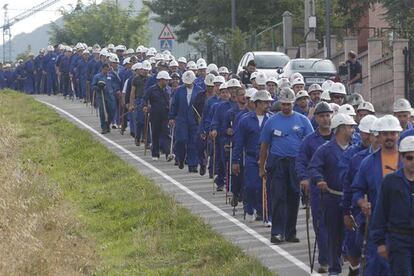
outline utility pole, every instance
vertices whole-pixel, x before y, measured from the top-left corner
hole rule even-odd
[[[329,59],[331,58],[331,45],[330,41],[331,35],[331,0],[325,0],[325,40],[326,54],[326,58]]]

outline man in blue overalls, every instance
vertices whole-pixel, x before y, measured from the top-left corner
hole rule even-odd
[[[176,152],[177,154],[178,165],[180,169],[184,169],[184,161],[187,160],[188,166],[189,173],[197,173],[198,159],[196,148],[197,128],[200,122],[200,119],[194,106],[195,100],[201,91],[200,87],[196,86],[194,82],[196,78],[195,74],[191,71],[187,71],[183,74],[182,79],[184,85],[180,86],[175,93],[173,98],[169,115],[169,125],[171,128],[175,127]]]
[[[253,100],[255,104],[255,110],[247,113],[240,119],[238,128],[235,134],[234,143],[234,149],[232,157],[233,163],[232,169],[235,175],[238,176],[240,172],[240,164],[243,164],[242,156],[245,152],[244,171],[244,187],[243,191],[244,205],[244,209],[247,221],[251,222],[255,220],[255,216],[261,220],[262,216],[262,180],[259,175],[259,169],[260,133],[265,123],[271,115],[268,112],[272,99],[269,92],[262,90],[255,93]]]
[[[366,115],[360,122],[358,128],[360,136],[360,141],[356,144],[354,144],[346,150],[339,161],[338,167],[339,167],[340,180],[342,184],[344,194],[342,200],[342,207],[344,214],[345,234],[344,251],[350,263],[349,270],[349,276],[359,275],[359,267],[361,252],[362,241],[360,233],[356,227],[364,223],[360,218],[360,209],[353,205],[352,204],[352,190],[351,186],[360,164],[363,158],[373,152],[370,150],[371,142],[377,140],[371,130],[373,123],[378,119],[372,115]],[[361,152],[365,152],[362,154],[358,154]]]
[[[48,53],[45,56],[43,60],[43,64],[42,69],[43,69],[43,73],[46,77],[46,93],[49,95],[54,92],[55,85],[57,78],[55,66],[56,54],[54,53],[54,49],[52,45],[49,45],[47,48]]]
[[[77,64],[77,69],[76,71],[78,76],[79,84],[79,98],[84,100],[84,104],[85,103],[87,102],[86,95],[86,87],[88,70],[89,54],[88,50],[84,50],[82,53],[82,57],[79,60]]]
[[[356,123],[350,115],[339,113],[332,118],[331,128],[334,132],[334,137],[327,143],[319,147],[313,156],[309,168],[309,174],[312,180],[313,184],[317,186],[323,194],[321,202],[322,206],[324,222],[326,226],[328,255],[329,275],[339,275],[341,272],[341,260],[342,246],[344,234],[344,229],[342,209],[340,205],[342,196],[342,185],[339,178],[339,172],[338,163],[343,153],[351,144],[352,136]]]
[[[290,88],[286,88],[281,91],[279,100],[282,110],[267,120],[262,131],[260,140],[261,144],[260,153],[260,168],[259,173],[262,178],[266,176],[266,170],[271,180],[272,214],[272,219],[271,242],[276,244],[284,241],[293,242],[300,242],[296,235],[296,225],[299,206],[299,184],[295,170],[295,160],[298,154],[300,145],[305,136],[313,132],[312,126],[309,120],[304,116],[293,111],[293,107],[295,100],[295,94]]]
[[[414,274],[414,260],[413,256],[414,248],[414,153],[414,137],[410,136],[403,139],[400,144],[399,151],[401,155],[402,164],[402,168],[395,172],[389,174],[384,178],[378,191],[377,202],[373,217],[371,231],[371,236],[376,248],[377,253],[383,258],[389,260],[390,266],[391,274],[397,276],[408,276]]]
[[[330,128],[331,122],[331,117],[333,112],[329,104],[324,102],[321,102],[316,105],[314,114],[318,127],[313,133],[305,137],[300,147],[298,156],[296,159],[296,170],[301,187],[306,194],[310,196],[310,205],[312,212],[312,222],[318,248],[318,259],[319,267],[317,270],[318,273],[326,273],[328,268],[327,243],[327,236],[325,224],[321,216],[320,192],[316,185],[310,183],[311,179],[309,174],[308,167],[314,154],[319,147],[331,139],[332,133]]]
[[[401,167],[401,163],[399,162],[398,143],[399,134],[402,130],[400,123],[397,118],[391,115],[386,115],[378,119],[373,130],[379,133],[378,137],[381,149],[366,157],[361,163],[359,170],[356,175],[352,184],[353,198],[353,204],[361,208],[362,213],[366,216],[370,216],[373,209],[374,213],[377,200],[377,194],[380,189],[382,179],[388,174],[394,172]],[[378,254],[370,233],[367,243],[367,262],[366,275],[389,275],[390,271],[388,262]],[[364,198],[367,194],[367,199]],[[370,224],[370,231],[372,226]]]
[[[35,86],[34,67],[34,54],[29,52],[28,59],[24,64],[23,67],[26,74],[25,73],[26,77],[24,84],[24,90],[25,92],[30,94],[34,94],[35,90]]]
[[[110,76],[109,75],[109,68],[110,70],[109,64],[104,63],[102,66],[101,72],[95,75],[92,82],[92,88],[96,90],[96,100],[99,107],[100,126],[102,130],[101,134],[105,134],[110,132],[110,123],[113,117],[113,111],[112,107],[115,100],[113,94],[113,84]]]
[[[406,99],[401,98],[401,99],[396,100],[393,105],[393,108],[394,116],[397,117],[400,122],[400,124],[403,129],[403,131],[408,130],[413,128],[413,126],[411,122],[410,123],[410,119],[412,108],[410,102]]]
[[[167,71],[163,70],[158,73],[156,77],[158,81],[158,83],[148,88],[143,97],[143,109],[144,113],[149,111],[151,126],[152,140],[152,157],[153,161],[159,160],[160,154],[160,147],[162,148],[167,158],[169,153],[169,145],[170,143],[168,127],[168,116],[170,103],[170,99],[167,86],[168,82],[171,78]],[[148,103],[150,106],[150,111],[148,107]]]
[[[214,139],[218,136],[218,150],[216,146],[217,151],[216,156],[218,156],[217,173],[216,183],[217,187],[217,191],[223,191],[225,176],[225,160],[224,147],[227,142],[226,132],[226,128],[224,124],[224,116],[227,111],[231,108],[236,105],[235,100],[236,93],[237,89],[241,88],[240,82],[236,79],[232,79],[227,82],[227,89],[230,94],[230,99],[216,104],[217,105],[210,127],[210,136]]]

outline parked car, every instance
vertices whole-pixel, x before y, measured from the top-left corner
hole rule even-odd
[[[335,66],[331,60],[325,59],[316,59],[312,58],[308,59],[299,58],[290,60],[283,68],[278,70],[279,78],[285,77],[290,78],[293,73],[298,72],[302,74],[304,78],[305,86],[307,87],[313,83],[317,83],[321,85],[324,81],[329,80],[336,81],[337,77],[337,71]]]
[[[238,74],[243,70],[244,70],[247,65],[249,61],[254,60],[256,64],[256,70],[259,72],[264,72],[267,77],[278,77],[277,69],[284,67],[290,59],[286,54],[280,52],[266,51],[258,51],[254,52],[248,52],[244,54],[240,61],[238,66],[237,73]]]

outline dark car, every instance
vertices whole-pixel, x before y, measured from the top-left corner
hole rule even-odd
[[[303,75],[306,86],[307,87],[312,84],[317,83],[321,85],[324,81],[329,80],[335,81],[337,77],[337,71],[335,66],[331,60],[325,59],[312,59],[293,59],[288,62],[283,69],[279,69],[279,78],[285,77],[290,78],[293,73],[298,72]]]

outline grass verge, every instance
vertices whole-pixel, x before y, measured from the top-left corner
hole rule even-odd
[[[27,96],[10,91],[0,92],[0,119],[20,125],[17,136],[20,144],[20,160],[27,160],[36,165],[37,172],[45,177],[49,183],[56,183],[61,190],[64,198],[74,208],[76,217],[81,223],[82,227],[76,230],[79,236],[85,237],[94,242],[98,258],[94,270],[94,274],[105,275],[270,275],[272,274],[256,260],[247,256],[237,247],[226,241],[199,218],[177,204],[172,198],[165,194],[153,183],[93,139],[89,133],[78,128],[60,117],[55,112]]]

